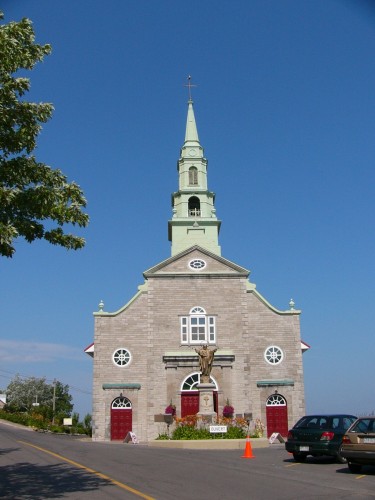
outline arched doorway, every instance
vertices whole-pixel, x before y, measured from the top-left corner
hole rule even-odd
[[[200,381],[200,372],[196,372],[191,374],[185,378],[181,385],[181,417],[185,417],[188,415],[194,415],[199,412],[199,392],[197,386]],[[209,381],[215,385],[213,396],[214,400],[214,411],[217,412],[218,410],[218,387],[216,381],[211,377]]]
[[[132,405],[129,399],[121,396],[113,400],[111,407],[111,440],[124,440],[128,432],[132,431]]]
[[[267,435],[268,438],[275,432],[279,433],[283,436],[287,436],[288,432],[288,420],[287,403],[285,398],[279,394],[275,393],[270,396],[267,400],[266,405]]]

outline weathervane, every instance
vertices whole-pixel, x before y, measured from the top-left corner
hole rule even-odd
[[[189,75],[187,79],[188,81],[189,82],[185,85],[183,86],[188,87],[189,97],[189,101],[192,101],[191,90],[192,87],[197,87],[197,85],[191,83],[191,76]]]

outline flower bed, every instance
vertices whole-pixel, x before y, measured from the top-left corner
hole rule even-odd
[[[204,423],[201,418],[198,418],[197,415],[190,415],[182,418],[174,417],[174,428],[170,436],[165,433],[159,434],[157,440],[165,440],[169,439],[176,440],[190,440],[223,439],[243,439],[247,437],[248,425],[247,421],[242,418],[234,418],[218,417],[214,425],[225,425],[227,428],[227,432],[223,433],[211,433],[209,428],[210,424],[208,423]],[[255,438],[262,437],[263,433],[254,431],[250,437]]]

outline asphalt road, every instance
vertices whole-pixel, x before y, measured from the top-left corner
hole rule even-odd
[[[25,500],[65,498],[70,499],[130,499],[184,500],[275,499],[375,499],[375,467],[364,468],[362,474],[351,474],[345,465],[337,464],[328,459],[310,459],[304,464],[297,464],[279,443],[263,449],[253,449],[254,459],[241,458],[243,452],[236,450],[221,451],[161,449],[138,445],[118,443],[96,443],[67,436],[59,436],[26,430],[0,422],[0,499]]]

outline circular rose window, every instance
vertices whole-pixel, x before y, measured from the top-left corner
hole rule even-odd
[[[118,366],[125,366],[129,364],[131,360],[131,355],[129,351],[125,348],[121,348],[116,350],[113,354],[112,358],[114,363]]]
[[[266,349],[264,356],[267,362],[273,365],[280,363],[283,359],[283,353],[281,349],[279,347],[275,346],[271,346]]]
[[[189,267],[195,270],[200,270],[206,267],[206,263],[204,260],[198,259],[194,259],[189,262]]]

